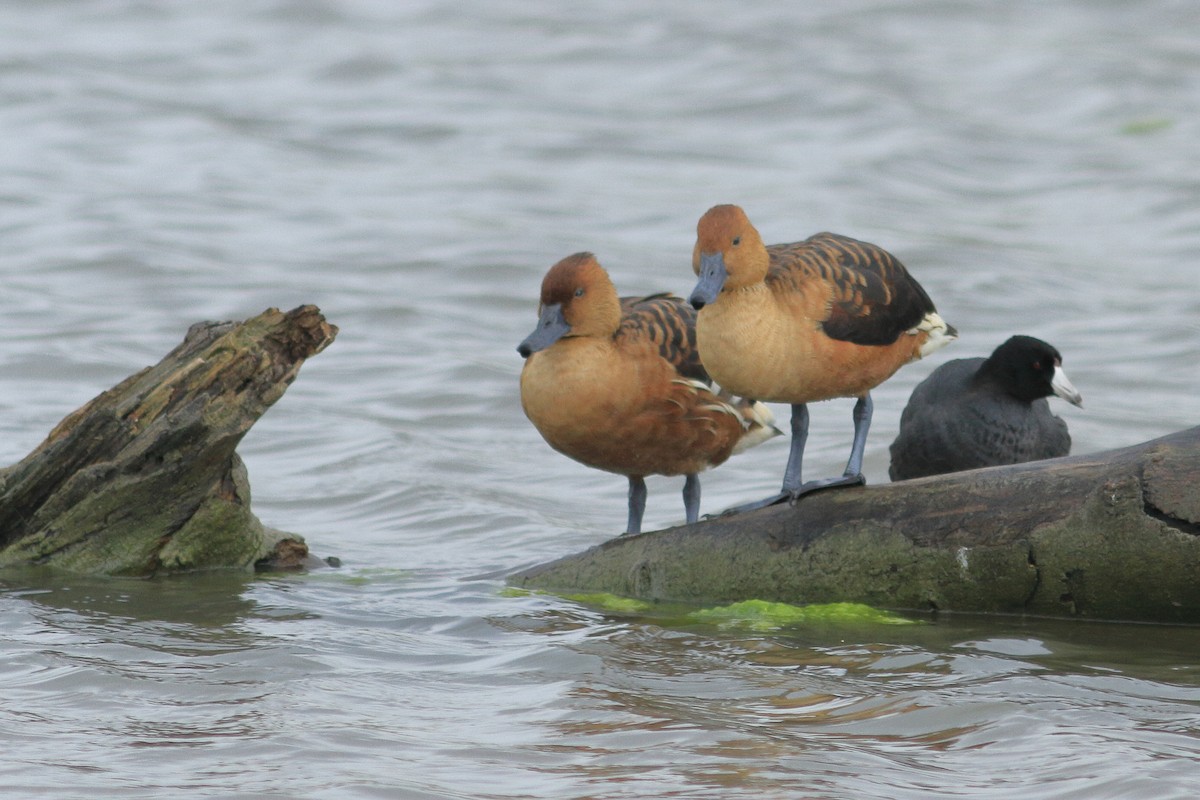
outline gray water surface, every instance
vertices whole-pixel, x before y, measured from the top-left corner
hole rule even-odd
[[[259,516],[345,565],[310,575],[98,581],[28,572],[0,578],[0,785],[10,797],[549,798],[1168,798],[1200,795],[1200,635],[1193,629],[946,616],[914,627],[822,626],[759,632],[697,625],[674,615],[607,615],[555,597],[505,597],[499,574],[592,546],[618,533],[625,520],[625,482],[551,452],[519,410],[517,344],[535,324],[538,283],[550,264],[579,249],[595,251],[623,293],[690,290],[695,219],[713,203],[739,202],[771,243],[829,229],[887,246],[919,278],[962,339],[879,387],[865,470],[873,483],[886,481],[888,446],[911,388],[945,359],[985,354],[1014,332],[1036,335],[1058,346],[1086,408],[1055,402],[1081,454],[1129,445],[1199,423],[1200,249],[1200,7],[1188,2],[849,2],[836,4],[444,2],[260,0],[179,4],[61,0],[0,5],[0,464],[18,461],[68,412],[171,349],[191,323],[316,302],[342,331],[242,443]],[[702,511],[711,512],[777,489],[788,445],[781,437],[705,475]],[[816,405],[806,463],[810,475],[840,471],[849,445],[851,401]],[[682,520],[679,479],[651,479],[647,529]]]

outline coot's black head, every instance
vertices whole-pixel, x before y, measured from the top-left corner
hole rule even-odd
[[[1045,342],[1030,336],[1015,335],[997,348],[979,370],[979,378],[996,383],[1012,396],[1025,402],[1056,395],[1077,406],[1082,406],[1082,397],[1063,372],[1061,355],[1057,349]]]

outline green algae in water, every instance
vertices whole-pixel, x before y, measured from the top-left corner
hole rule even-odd
[[[734,627],[762,631],[777,630],[782,628],[818,625],[900,625],[921,624],[919,620],[913,620],[862,604],[846,602],[798,606],[780,602],[749,600],[728,605],[689,611],[677,605],[667,606],[607,593],[589,593],[563,594],[549,593],[567,600],[608,612],[630,615],[666,616],[686,624],[707,624],[725,628]],[[521,597],[546,593],[505,586],[498,594],[503,597]]]
[[[1136,136],[1153,134],[1167,129],[1173,126],[1174,121],[1170,119],[1161,117],[1156,117],[1133,120],[1128,122],[1121,127],[1121,134]]]
[[[327,583],[352,586],[389,585],[401,585],[409,583],[413,579],[414,571],[407,569],[386,568],[380,567],[349,570],[334,569],[327,571],[315,571],[302,575],[303,580],[316,583]]]
[[[767,630],[808,625],[886,624],[893,625],[919,624],[915,621],[858,603],[835,603],[798,606],[785,603],[756,600],[748,600],[725,606],[697,610],[687,616],[687,621],[718,625],[722,627],[741,627],[756,630]]]
[[[647,612],[654,608],[653,603],[606,593],[581,594],[562,595],[566,599],[607,611],[628,614],[639,614]]]
[[[498,592],[500,597],[521,597],[545,594],[558,597],[605,611],[626,614],[640,614],[648,612],[655,607],[653,603],[607,593],[593,593],[563,594],[540,592],[536,592],[515,587],[505,587]]]

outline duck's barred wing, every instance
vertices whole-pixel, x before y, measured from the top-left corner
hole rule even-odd
[[[702,381],[707,384],[711,384],[711,379],[701,364],[696,343],[696,311],[680,298],[667,293],[663,293],[642,297],[621,297],[622,319],[617,336],[652,344],[663,358],[672,364],[683,377]]]
[[[823,330],[832,338],[861,345],[887,345],[920,323],[926,314],[935,311],[934,304],[924,290],[893,255],[878,246],[841,235],[826,232],[817,234],[802,242],[768,247],[772,261],[770,280],[790,282],[795,285],[817,279],[829,287],[829,316],[823,323]]]

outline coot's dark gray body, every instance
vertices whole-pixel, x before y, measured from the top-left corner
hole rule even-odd
[[[901,418],[899,435],[891,446],[890,478],[898,480],[1004,464],[1011,464],[1069,455],[1071,441],[1065,421],[1051,412],[1046,397],[1054,393],[1079,406],[1081,398],[1061,371],[1061,357],[1053,347],[1030,337],[1013,337],[988,358],[959,359],[944,364],[916,387]]]

